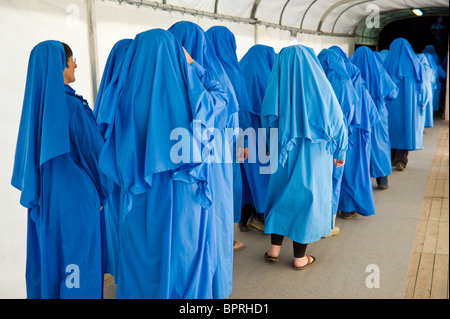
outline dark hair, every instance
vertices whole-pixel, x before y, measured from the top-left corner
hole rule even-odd
[[[71,49],[67,44],[62,42],[63,48],[64,46],[65,57],[66,67],[68,67],[68,59],[73,56],[73,53]]]

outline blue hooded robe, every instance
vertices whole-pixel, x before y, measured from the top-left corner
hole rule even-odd
[[[422,71],[423,77],[423,84],[424,89],[422,97],[422,102],[424,105],[425,118],[424,119],[424,127],[433,127],[434,122],[433,121],[433,92],[435,89],[435,84],[436,78],[434,69],[431,66],[428,59],[425,54],[421,53],[420,54],[416,54],[423,69]]]
[[[239,65],[242,71],[250,102],[249,114],[251,119],[251,126],[255,131],[256,134],[254,142],[255,148],[259,150],[259,140],[258,129],[261,128],[261,107],[271,71],[276,58],[276,54],[273,48],[265,45],[258,44],[251,47],[240,61]],[[243,189],[243,200],[244,204],[250,204],[255,207],[256,213],[264,213],[266,208],[266,197],[270,174],[260,174],[260,167],[268,166],[259,162],[259,157],[256,155],[256,160],[253,164],[248,160],[244,162],[244,171],[243,180],[248,187]]]
[[[324,49],[318,54],[318,59],[332,87],[342,109],[344,122],[346,127],[349,141],[351,141],[351,136],[353,129],[351,125],[353,118],[356,104],[359,99],[352,83],[350,76],[348,75],[344,61],[342,57],[332,50]],[[332,207],[332,218],[337,212],[340,195],[341,185],[343,173],[346,166],[346,165],[339,167],[333,166],[333,184]],[[348,148],[351,148],[350,143]]]
[[[108,198],[102,210],[104,221],[103,234],[105,246],[104,247],[104,272],[113,275],[117,283],[119,260],[119,228],[120,196],[121,192],[119,184],[114,183],[114,188],[111,194]],[[100,107],[104,93],[111,80],[116,69],[118,69],[133,39],[124,39],[117,42],[113,47],[108,57],[99,88],[94,109],[94,115],[99,123],[103,122],[99,119]],[[100,124],[99,127],[103,135],[106,128],[105,125]],[[104,107],[108,107],[108,105],[103,105]]]
[[[391,101],[387,101],[387,107],[389,115],[389,136],[392,149],[409,150],[409,151],[418,150],[423,148],[423,139],[424,107],[422,103],[423,85],[423,79],[422,70],[420,63],[408,41],[402,38],[398,38],[391,43],[389,53],[384,62],[384,67],[391,78],[397,86],[399,90],[397,98]]]
[[[395,99],[398,93],[398,89],[385,70],[383,66],[376,57],[374,53],[367,46],[363,46],[356,49],[350,61],[359,68],[366,87],[376,106],[380,117],[380,121],[374,125],[371,131],[370,169],[371,177],[386,177],[392,173],[391,162],[391,156],[389,136],[388,117],[388,112],[386,106],[386,101]]]
[[[380,64],[382,65],[383,63],[383,59],[380,53],[381,52],[375,51],[373,51],[373,53],[375,57],[379,63]]]
[[[98,160],[104,142],[96,123],[93,114],[86,101],[69,86],[64,84],[63,71],[65,67],[65,56],[63,45],[57,41],[44,41],[33,47],[29,61],[24,100],[17,144],[12,180],[12,185],[21,191],[20,203],[28,209],[27,253],[26,268],[27,298],[102,298],[103,286],[101,227],[100,209],[112,188],[112,183],[99,171]]]
[[[347,159],[346,161],[342,179],[340,197],[338,206],[338,210],[346,212],[357,212],[362,215],[367,216],[375,214],[375,209],[370,171],[371,131],[373,127],[380,119],[377,109],[369,93],[366,88],[359,69],[351,62],[343,51],[338,46],[333,46],[329,49],[339,54],[343,59],[345,63],[347,71],[351,78],[355,90],[359,98],[357,103],[351,125],[352,131],[349,137],[349,143],[351,146],[348,150],[346,155]]]
[[[389,50],[385,49],[384,49],[380,51],[380,54],[383,64],[386,58],[389,54]]]
[[[120,234],[120,254],[118,271],[117,298],[214,298],[214,279],[218,267],[216,231],[216,217],[207,210],[213,202],[210,166],[195,156],[203,136],[195,127],[195,123],[200,123],[203,130],[214,125],[215,107],[223,110],[225,103],[225,93],[218,82],[212,81],[202,67],[195,63],[189,66],[181,46],[172,34],[162,29],[155,29],[138,34],[130,45],[119,69],[115,73],[105,92],[100,110],[99,119],[104,119],[106,143],[100,158],[100,167],[121,187]]]
[[[214,26],[207,30],[206,33],[214,47],[215,52],[234,89],[238,103],[239,109],[238,113],[239,121],[239,126],[244,132],[250,125],[250,116],[248,111],[250,103],[241,69],[240,70],[236,52],[236,42],[235,37],[229,29],[223,26]],[[233,174],[234,222],[239,222],[241,216],[242,200],[242,177],[243,163],[238,163],[233,158]],[[243,136],[238,139],[240,140],[239,147],[243,148],[248,143],[244,143]]]
[[[233,130],[239,126],[238,119],[238,102],[231,82],[220,62],[215,52],[213,45],[202,29],[193,22],[182,21],[175,24],[167,30],[174,35],[195,61],[205,69],[214,80],[218,81],[226,92],[227,103],[215,106],[214,115],[214,128],[222,138],[218,140],[216,135],[212,141],[215,153],[218,148],[225,152],[227,145],[233,146],[234,138],[225,133],[225,127]],[[216,215],[216,239],[219,245],[217,249],[218,266],[214,280],[214,298],[222,299],[231,295],[232,287],[233,253],[234,225],[233,190],[233,163],[218,159],[211,163],[212,185],[212,191],[214,198],[214,203],[207,213]]]
[[[439,72],[439,68],[436,63],[433,57],[430,53],[424,53],[426,57],[434,75],[434,77],[432,81],[433,83],[433,96],[432,100],[433,108],[433,112],[439,110],[439,106],[440,100],[439,96],[441,93],[441,86]]]
[[[435,92],[433,96],[433,111],[438,111],[440,106],[441,94],[441,87],[442,85],[440,79],[445,79],[446,77],[446,72],[447,64],[445,63],[441,63],[440,59],[435,49],[434,45],[427,45],[422,52],[423,53],[429,54],[433,57],[434,63],[437,69],[437,79]]]
[[[347,133],[340,105],[312,49],[299,45],[283,48],[278,55],[272,70],[261,110],[262,126],[267,129],[272,128],[278,129],[278,139],[270,143],[278,143],[278,168],[270,177],[267,195],[267,205],[265,217],[265,233],[287,236],[294,241],[305,244],[316,241],[330,233],[332,225],[331,212],[333,158],[344,160],[347,146]]]

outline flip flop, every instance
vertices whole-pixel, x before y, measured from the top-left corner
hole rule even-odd
[[[268,261],[273,262],[277,262],[279,261],[278,257],[273,257],[269,255],[268,256],[268,251],[266,251],[265,254],[265,259]]]
[[[233,251],[235,252],[243,249],[247,247],[246,246],[245,244],[241,242],[242,245],[240,247],[234,248],[233,246]],[[234,246],[237,242],[236,239],[235,241],[234,239]]]
[[[307,256],[310,257],[313,259],[311,262],[309,262],[305,265],[300,267],[296,267],[295,264],[294,264],[292,268],[295,270],[303,270],[309,266],[315,263],[316,259],[314,256]],[[309,258],[307,259],[309,260]]]

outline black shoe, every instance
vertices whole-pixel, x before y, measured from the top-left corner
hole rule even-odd
[[[377,177],[376,180],[377,184],[380,189],[387,189],[388,187],[388,181],[387,176],[385,177]]]
[[[245,222],[241,220],[240,222],[239,220],[238,227],[241,232],[247,232],[249,229],[247,225],[245,224],[248,222]]]
[[[265,226],[264,224],[256,214],[253,214],[249,219],[246,225],[249,227],[255,228],[256,229],[261,232],[264,232]]]
[[[341,218],[346,219],[346,220],[351,219],[357,216],[358,214],[355,212],[345,212],[341,211]]]

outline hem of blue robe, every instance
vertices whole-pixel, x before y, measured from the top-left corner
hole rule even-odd
[[[400,145],[401,146],[396,146],[391,144],[391,149],[395,149],[411,151],[421,150],[425,148],[423,146],[419,147],[407,147]]]
[[[331,230],[325,233],[318,236],[303,238],[299,238],[295,236],[291,236],[288,232],[271,230],[272,229],[267,229],[267,225],[264,233],[269,235],[271,234],[275,234],[284,236],[289,238],[289,239],[298,243],[304,244],[308,244],[319,241],[321,238],[326,236],[330,234]]]
[[[346,207],[339,207],[338,210],[346,212],[355,212],[360,215],[367,217],[370,216],[375,215],[375,212],[368,211],[364,210],[361,210],[360,208],[353,206],[348,206]]]

